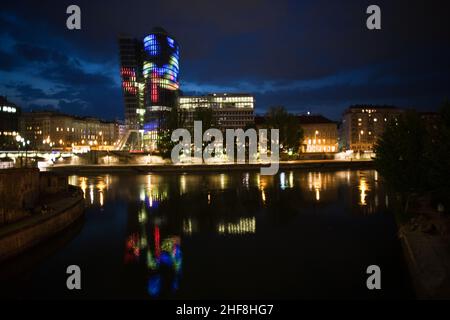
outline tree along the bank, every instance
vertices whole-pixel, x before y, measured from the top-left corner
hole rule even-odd
[[[428,179],[428,185],[435,196],[444,204],[446,209],[450,208],[450,102],[447,100],[441,107],[439,111],[440,119],[429,131],[429,141],[427,156],[429,160]]]
[[[277,107],[270,107],[268,111],[265,116],[266,128],[271,129],[279,129],[279,138],[280,146],[284,150],[290,150],[296,154],[299,152],[300,145],[303,138],[303,131],[297,118],[295,115],[288,113],[286,109],[282,105]]]
[[[163,158],[170,158],[172,149],[178,143],[171,141],[171,135],[174,130],[184,127],[185,122],[186,118],[186,113],[179,108],[174,107],[168,112],[165,115],[166,118],[164,120],[165,124],[164,128],[160,132],[160,136],[158,141],[158,145],[157,145],[159,152]]]
[[[375,163],[377,169],[383,177],[388,186],[402,195],[406,212],[411,198],[411,197],[429,194],[438,201],[443,203],[448,202],[449,197],[450,161],[450,109],[447,101],[441,109],[438,120],[430,125],[426,123],[416,111],[408,111],[401,115],[397,121],[390,121],[375,148],[376,156]]]

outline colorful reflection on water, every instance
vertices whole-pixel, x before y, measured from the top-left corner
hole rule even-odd
[[[145,233],[141,235],[137,233],[131,234],[126,241],[124,261],[124,264],[143,263],[147,266],[148,272],[148,292],[150,296],[155,297],[159,296],[164,280],[164,274],[168,272],[170,281],[169,286],[174,293],[178,288],[179,278],[181,274],[182,262],[182,256],[180,244],[180,237],[174,236],[165,238],[161,240],[160,235],[159,227],[154,227],[152,239],[147,239]]]

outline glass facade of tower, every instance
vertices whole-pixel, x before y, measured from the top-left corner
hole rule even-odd
[[[156,27],[150,33],[142,39],[123,37],[119,38],[121,68],[120,69],[125,108],[125,124],[129,132],[138,130],[143,136],[146,146],[150,145],[150,149],[155,148],[162,131],[167,130],[166,121],[167,114],[172,108],[177,107],[179,92],[179,59],[180,49],[178,44],[164,29]]]
[[[164,113],[177,105],[179,89],[179,59],[180,49],[178,43],[161,28],[154,28],[151,33],[142,40],[123,36],[119,38],[120,58],[121,67],[120,70],[125,108],[125,123],[129,129],[144,129],[148,127],[148,123],[157,123],[158,128],[163,127]]]
[[[179,44],[172,38],[162,29],[155,29],[154,32],[145,37],[143,43],[144,47],[143,62],[144,92],[144,103],[147,111],[164,111],[176,106],[178,96],[179,84]]]
[[[123,36],[119,38],[120,60],[120,73],[122,81],[122,89],[124,98],[125,110],[125,123],[129,129],[140,129],[143,124],[145,110],[143,100],[143,87],[142,64],[142,53],[143,49],[142,41],[134,38]]]

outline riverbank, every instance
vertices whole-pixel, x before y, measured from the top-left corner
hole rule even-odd
[[[436,213],[432,214],[420,214],[407,223],[401,226],[399,230],[399,234],[417,298],[422,299],[450,299],[450,236],[449,232],[450,228],[450,218],[441,214]]]
[[[0,262],[17,255],[32,247],[33,247],[55,235],[69,226],[79,219],[82,215],[84,211],[84,201],[81,189],[71,186],[66,193],[56,194],[47,201],[43,203],[41,212],[32,214],[28,217],[24,218],[12,223],[4,225],[0,227]]]
[[[138,165],[134,164],[91,165],[65,165],[67,164],[56,165],[47,168],[48,171],[69,174],[90,174],[113,173],[170,173],[193,173],[216,172],[243,171],[254,171],[259,170],[263,167],[268,166],[263,164],[247,164],[191,164],[173,165],[169,164],[165,165],[149,164]],[[373,169],[374,165],[373,161],[367,160],[355,160],[351,161],[341,160],[302,160],[298,161],[283,161],[279,162],[279,170],[329,170],[362,169]]]

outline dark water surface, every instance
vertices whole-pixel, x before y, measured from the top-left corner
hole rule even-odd
[[[325,171],[321,172],[285,171],[273,177],[261,176],[257,173],[172,174],[77,176],[70,177],[70,183],[80,186],[85,194],[87,207],[84,219],[47,243],[0,267],[2,297],[18,298],[308,298],[413,298],[390,203],[391,199],[385,192],[374,170],[363,171]],[[80,266],[82,274],[82,291],[69,291],[66,287],[66,267],[73,264]],[[369,291],[366,286],[366,268],[373,264],[381,266],[381,291]]]

